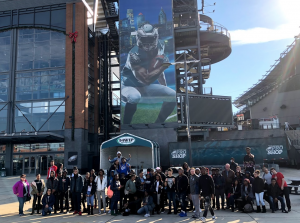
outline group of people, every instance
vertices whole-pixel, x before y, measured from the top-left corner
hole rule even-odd
[[[160,166],[153,169],[148,169],[145,175],[142,169],[136,174],[129,165],[130,157],[125,159],[119,151],[116,158],[109,160],[112,164],[106,177],[105,171],[100,169],[97,176],[94,170],[86,173],[84,177],[79,174],[77,167],[74,167],[71,177],[67,177],[67,171],[61,168],[57,169],[52,161],[49,170],[46,185],[38,173],[33,183],[27,183],[25,174],[21,175],[21,179],[12,187],[19,200],[19,214],[23,215],[23,204],[30,199],[30,186],[33,194],[32,215],[36,209],[39,214],[40,201],[42,201],[42,215],[51,214],[53,209],[55,214],[60,209],[62,214],[64,209],[69,212],[69,196],[71,200],[71,204],[74,214],[82,215],[81,203],[83,207],[83,212],[93,215],[98,201],[98,214],[105,213],[108,206],[108,213],[115,216],[121,214],[125,216],[133,214],[148,216],[163,213],[168,205],[168,214],[174,214],[183,217],[187,217],[187,206],[194,212],[192,218],[200,218],[204,223],[209,211],[215,220],[215,209],[230,209],[233,213],[236,209],[246,212],[254,211],[253,206],[256,201],[256,212],[266,212],[265,200],[269,203],[272,213],[278,210],[278,200],[281,204],[281,212],[288,213],[291,209],[291,203],[289,197],[289,191],[284,176],[272,167],[270,171],[264,166],[262,177],[260,171],[255,169],[254,155],[250,153],[252,149],[246,148],[247,153],[244,159],[244,171],[235,163],[233,157],[230,163],[226,164],[223,171],[217,168],[211,168],[211,175],[208,168],[204,167],[197,168],[189,167],[186,162],[178,171],[178,176],[174,177],[172,167],[164,173]],[[199,215],[204,208],[203,217]],[[48,191],[43,196],[46,186]]]

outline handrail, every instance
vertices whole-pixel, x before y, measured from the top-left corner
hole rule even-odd
[[[230,35],[229,31],[223,26],[219,25],[211,25],[206,23],[200,22],[200,30],[202,31],[213,32],[221,34],[226,36],[230,38],[231,38]]]

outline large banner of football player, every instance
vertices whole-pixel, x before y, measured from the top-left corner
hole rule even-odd
[[[172,0],[119,0],[120,20],[119,26],[120,40],[120,68],[121,78],[122,124],[149,124],[154,123],[177,122],[176,105],[176,85],[175,66],[171,64],[174,60],[174,44],[172,10]]]

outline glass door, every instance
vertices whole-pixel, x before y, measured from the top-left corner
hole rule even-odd
[[[23,173],[25,174],[29,174],[30,172],[30,157],[26,156],[25,157],[23,160]]]
[[[30,159],[29,174],[36,174],[35,160],[35,156],[31,156]]]
[[[19,175],[23,174],[23,156],[21,155],[13,155],[13,175]]]
[[[39,157],[39,163],[40,169],[39,173],[42,175],[47,175],[47,168],[48,164],[47,157],[46,155],[43,155]]]

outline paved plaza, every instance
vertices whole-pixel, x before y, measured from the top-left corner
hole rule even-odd
[[[200,222],[200,220],[196,221],[189,218],[192,214],[191,212],[187,213],[189,217],[183,218],[173,215],[167,215],[166,213],[158,215],[154,215],[148,218],[132,215],[127,217],[119,216],[115,217],[107,214],[88,216],[86,213],[81,216],[69,214],[60,214],[43,217],[42,215],[30,215],[32,202],[30,203],[27,202],[24,208],[25,216],[20,217],[18,214],[18,204],[16,196],[13,194],[12,189],[13,184],[20,178],[15,176],[13,177],[4,177],[0,178],[0,223],[9,222],[28,222],[32,223],[43,222],[55,223],[70,222],[74,223],[81,222],[87,222],[102,223],[106,222],[115,223],[127,223],[140,222],[145,223],[149,222],[154,223],[166,223],[164,222],[177,223]],[[285,223],[300,222],[300,195],[291,195],[292,210],[289,214],[284,214],[278,211],[276,213],[272,214],[267,203],[268,212],[266,214],[260,213],[254,213],[248,214],[237,212],[233,213],[229,210],[223,211],[224,210],[215,211],[216,219],[214,222],[209,213],[206,222],[211,222],[250,223],[258,222],[259,223]],[[279,169],[284,175],[287,180],[290,178],[300,177],[299,170],[284,168]],[[29,176],[27,181],[31,182],[34,180],[35,176]],[[42,177],[44,180],[45,176]]]

